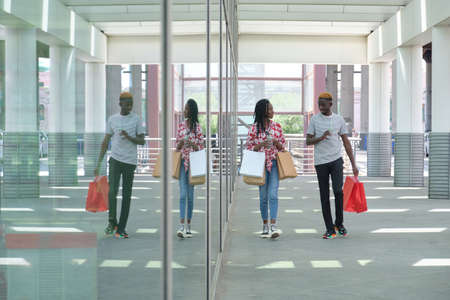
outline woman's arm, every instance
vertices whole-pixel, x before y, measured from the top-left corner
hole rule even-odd
[[[182,133],[181,127],[182,127],[180,123],[178,126],[176,138],[176,151],[179,152],[183,148],[184,144],[184,137]]]

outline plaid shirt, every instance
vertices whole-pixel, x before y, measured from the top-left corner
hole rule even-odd
[[[178,126],[176,138],[176,146],[181,141],[187,139],[194,144],[198,146],[199,150],[201,150],[204,148],[203,137],[201,126],[197,123],[196,131],[195,133],[190,130],[185,122],[181,122]],[[184,159],[185,172],[187,173],[189,169],[189,154],[195,150],[191,147],[183,146],[181,150],[182,155],[182,159]]]
[[[282,146],[284,150],[286,143],[285,138],[280,124],[276,122],[270,121],[269,128],[266,128],[266,131],[258,133],[258,127],[256,123],[253,124],[248,133],[246,145],[248,150],[254,151],[254,147],[266,141],[269,135],[272,139],[276,139]],[[272,160],[276,160],[277,154],[279,151],[276,146],[272,144],[269,148],[261,148],[258,152],[265,152],[265,156],[266,168],[270,172],[272,168]]]

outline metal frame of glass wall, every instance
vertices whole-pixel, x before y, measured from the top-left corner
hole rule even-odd
[[[206,138],[207,162],[206,191],[206,206],[205,271],[206,275],[204,299],[213,299],[215,295],[215,290],[221,267],[231,206],[235,197],[237,145],[237,82],[238,76],[237,29],[237,0],[216,0],[219,8],[219,104],[218,131],[219,173],[219,236],[215,241],[211,234],[211,172],[209,163],[211,150],[210,120],[211,114],[211,51],[212,47],[211,38],[211,13],[212,9],[211,0],[205,0],[207,9],[205,18],[206,22],[206,116],[207,123]],[[161,85],[162,121],[164,125],[161,132],[163,149],[162,162],[162,177],[161,204],[162,210],[161,229],[162,268],[161,272],[162,284],[162,299],[172,299],[172,254],[171,203],[163,199],[170,199],[170,169],[171,163],[170,146],[172,130],[171,113],[171,96],[172,83],[171,72],[171,43],[172,39],[171,26],[171,0],[161,0]],[[220,244],[218,257],[211,257],[211,242],[216,242]],[[211,273],[212,261],[216,261],[216,268]]]

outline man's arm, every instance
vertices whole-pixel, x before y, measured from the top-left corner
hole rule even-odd
[[[328,132],[327,130],[321,137],[315,138],[315,136],[310,134],[307,134],[306,143],[308,145],[315,145],[326,139],[330,134],[329,130]]]
[[[343,142],[345,150],[351,162],[354,176],[356,177],[359,175],[359,171],[356,165],[353,154],[353,150],[350,142],[346,134],[340,135]]]
[[[121,133],[121,137],[122,136],[130,141],[135,144],[140,145],[144,145],[145,143],[145,135],[143,134],[138,135],[135,137],[130,137],[126,131],[122,131]]]
[[[99,170],[105,154],[106,154],[107,149],[112,135],[110,134],[106,134],[103,141],[101,146],[101,150],[97,161],[97,165],[94,171],[94,175],[97,176],[99,175]]]

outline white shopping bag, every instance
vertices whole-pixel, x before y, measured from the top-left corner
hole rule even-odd
[[[204,149],[199,151],[193,152],[190,153],[190,171],[191,177],[205,176],[207,172],[206,157],[206,150]]]
[[[264,174],[265,160],[265,152],[257,152],[246,150],[243,151],[243,156],[240,169],[240,174],[246,176],[253,177],[262,178]]]

